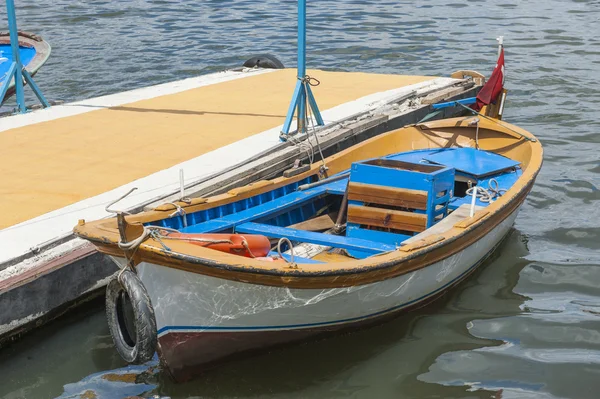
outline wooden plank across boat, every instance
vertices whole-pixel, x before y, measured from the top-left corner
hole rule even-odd
[[[19,31],[18,37],[19,47],[19,51],[22,63],[25,68],[33,77],[45,63],[49,57],[51,52],[51,46],[42,37],[29,32]],[[3,82],[9,70],[12,60],[12,52],[9,32],[0,32],[0,82]],[[3,102],[15,93],[14,80],[10,84],[4,99],[0,99],[0,102]]]
[[[374,137],[312,165],[306,172],[257,183],[216,196],[166,204],[150,211],[91,222],[81,220],[74,233],[92,242],[124,269],[119,278],[109,285],[114,294],[111,310],[124,317],[122,287],[137,284],[135,289],[147,293],[147,299],[132,300],[134,315],[146,312],[155,324],[127,329],[118,323],[110,327],[119,352],[131,354],[130,361],[144,360],[131,351],[143,344],[152,344],[151,338],[139,334],[156,329],[159,356],[175,379],[182,380],[234,356],[267,347],[366,324],[424,304],[442,294],[474,271],[498,246],[509,231],[522,204],[533,185],[542,164],[542,147],[532,134],[511,124],[487,117],[465,117],[413,125]],[[202,245],[187,238],[217,233],[246,237],[259,234],[271,240],[273,250],[253,256],[250,244],[245,251],[211,248],[210,235]],[[330,214],[336,225],[326,230],[304,229]],[[299,248],[313,247],[310,257],[298,256]]]

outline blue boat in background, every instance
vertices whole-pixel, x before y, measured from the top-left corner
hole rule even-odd
[[[31,33],[19,31],[19,50],[22,63],[27,71],[33,76],[44,64],[47,60],[51,52],[51,48],[49,44],[39,36]],[[0,32],[0,82],[4,81],[9,71],[13,58],[13,54],[10,42],[10,36],[8,32]],[[14,80],[10,85],[4,101],[15,93]]]

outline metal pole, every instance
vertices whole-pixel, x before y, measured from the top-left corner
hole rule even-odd
[[[17,106],[17,111],[22,113],[26,111],[23,86],[23,79],[21,73],[23,66],[20,59],[20,56],[18,40],[18,32],[17,25],[14,2],[13,0],[6,0],[10,39],[13,59],[13,63],[16,64],[16,69],[14,75]],[[7,84],[11,83],[9,75]]]
[[[497,58],[499,58],[503,47],[503,40],[504,36],[500,36],[496,39],[498,42],[498,54]]]
[[[298,57],[297,74],[298,82],[302,82],[306,75],[306,0],[298,0]],[[297,105],[297,129],[298,133],[302,133],[306,131],[306,92],[304,87],[301,88]]]
[[[22,113],[27,112],[24,95],[24,85],[23,80],[25,79],[32,89],[44,107],[49,107],[50,105],[43,95],[41,91],[32,78],[28,71],[24,69],[20,58],[18,32],[15,9],[14,0],[6,0],[6,5],[10,39],[13,61],[4,82],[0,82],[0,105],[5,96],[11,81],[14,77],[16,97],[17,107],[17,112]]]
[[[295,111],[297,118],[298,133],[303,133],[307,131],[307,125],[306,121],[307,113],[307,106],[310,106],[314,116],[318,125],[324,125],[323,120],[309,84],[306,80],[306,0],[298,0],[298,53],[297,82],[282,130],[280,137],[284,142],[290,129]]]

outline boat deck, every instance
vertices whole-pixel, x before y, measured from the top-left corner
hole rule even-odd
[[[179,169],[185,169],[186,183],[243,161],[279,143],[279,134],[296,81],[294,69],[272,70],[229,71],[55,107],[26,114],[0,119],[0,147],[3,155],[0,159],[0,207],[12,210],[0,214],[0,262],[16,256],[43,242],[68,233],[80,218],[93,219],[108,216],[103,207],[135,185],[139,189],[120,206],[148,201],[179,185]],[[446,78],[358,73],[331,72],[312,70],[308,74],[320,80],[321,84],[313,89],[326,125],[362,111],[376,102],[441,80],[452,81]]]

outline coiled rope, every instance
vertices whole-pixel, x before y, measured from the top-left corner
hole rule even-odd
[[[499,187],[499,184],[496,179],[490,179],[488,185],[488,189],[477,185],[477,193],[476,195],[479,200],[484,203],[492,203],[498,197],[502,196],[507,190]],[[466,193],[468,196],[472,196],[475,187],[472,187],[468,189],[467,188]]]

